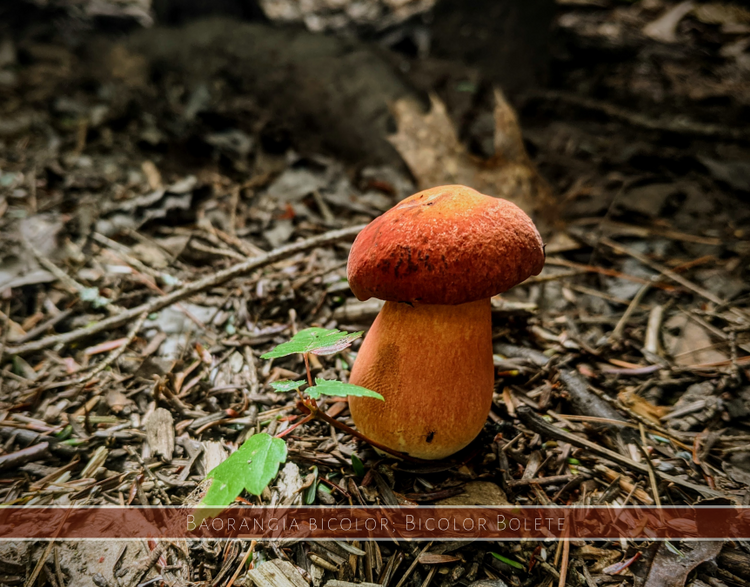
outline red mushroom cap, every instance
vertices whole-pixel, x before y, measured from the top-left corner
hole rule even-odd
[[[484,195],[466,186],[450,185],[425,190],[407,198],[373,221],[360,232],[351,249],[348,262],[348,278],[350,287],[359,300],[364,300],[374,297],[389,301],[455,305],[492,297],[541,272],[544,264],[543,241],[532,220],[519,208],[509,201]]]

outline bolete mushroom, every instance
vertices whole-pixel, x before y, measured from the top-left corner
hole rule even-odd
[[[386,301],[363,342],[351,372],[350,382],[381,393],[386,402],[360,397],[350,397],[350,410],[356,425],[364,435],[392,449],[423,459],[443,459],[468,445],[480,433],[491,408],[494,380],[490,298],[541,272],[544,262],[543,242],[532,220],[513,203],[481,194],[468,187],[455,185],[432,188],[407,198],[369,224],[358,235],[350,251],[348,263],[349,286],[360,301],[377,297]]]

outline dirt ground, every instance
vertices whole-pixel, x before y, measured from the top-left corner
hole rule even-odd
[[[472,446],[438,466],[404,465],[318,420],[286,435],[289,456],[282,473],[258,498],[263,504],[310,499],[317,504],[750,504],[750,288],[750,13],[743,5],[655,0],[558,0],[549,39],[551,56],[531,77],[503,85],[502,71],[436,39],[431,2],[299,3],[308,13],[270,0],[260,3],[271,20],[247,22],[216,16],[168,28],[153,24],[146,2],[112,3],[114,14],[30,4],[0,26],[0,495],[3,504],[185,504],[200,499],[205,474],[256,432],[280,434],[301,418],[293,400],[272,390],[268,383],[304,375],[302,359],[261,360],[260,355],[308,325],[366,332],[381,307],[376,301],[358,302],[347,286],[345,261],[357,228],[421,188],[458,182],[515,202],[533,217],[546,240],[545,270],[492,301],[496,393],[487,425]],[[258,573],[274,564],[288,584],[345,585],[347,581],[404,587],[421,585],[530,586],[568,585],[741,586],[750,583],[750,542],[723,543],[551,542],[366,543],[362,544],[201,541],[157,545],[145,542],[1,542],[0,583],[48,585],[266,585]],[[346,381],[360,342],[338,355],[317,357],[313,374]],[[482,19],[472,18],[455,38],[482,38]],[[353,424],[344,401],[327,405],[343,423]]]

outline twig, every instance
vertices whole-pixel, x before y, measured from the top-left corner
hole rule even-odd
[[[149,466],[144,462],[142,458],[131,445],[126,445],[125,448],[127,452],[137,460],[143,469],[145,474],[147,475],[154,484],[154,488],[160,495],[167,505],[171,505],[172,503],[168,495],[162,487],[162,483],[155,475]]]
[[[0,471],[8,469],[16,469],[25,463],[36,460],[45,456],[49,456],[49,442],[42,442],[42,443],[18,450],[18,451],[0,456]]]
[[[635,444],[636,448],[639,450],[647,465],[648,469],[649,480],[652,488],[653,498],[656,506],[661,507],[661,502],[658,489],[658,485],[656,479],[655,469],[645,448],[645,429],[642,423],[639,423],[640,432],[643,445],[639,444]]]
[[[569,224],[580,226],[595,224],[601,229],[621,235],[635,236],[645,238],[656,236],[672,240],[702,244],[713,246],[720,246],[725,243],[719,238],[695,235],[658,227],[650,226],[634,225],[607,219],[603,220],[599,217],[593,218],[586,218],[572,222]]]
[[[610,340],[620,339],[627,324],[631,316],[645,295],[651,287],[651,283],[644,283],[633,298],[612,332],[610,336]]]
[[[601,457],[639,472],[648,474],[650,469],[647,465],[633,461],[633,460],[573,434],[564,431],[548,423],[537,415],[527,405],[517,407],[517,414],[519,418],[527,427],[533,431],[587,450]],[[722,493],[711,489],[656,470],[655,473],[663,479],[675,484],[682,486],[697,492],[707,497],[727,497]]]
[[[110,317],[95,324],[66,333],[47,337],[30,343],[9,347],[5,350],[7,355],[23,355],[61,344],[67,344],[95,334],[115,328],[135,319],[143,313],[152,313],[160,310],[188,297],[224,283],[235,278],[298,253],[355,236],[365,225],[359,225],[325,233],[311,238],[275,249],[270,252],[238,264],[194,282],[188,284],[164,296],[156,298],[139,306],[125,310],[115,316]]]
[[[433,543],[429,542],[419,553],[415,555],[415,558],[411,565],[408,568],[395,587],[401,587],[407,580],[416,567],[419,562],[419,557],[427,551],[431,547]]]
[[[133,257],[132,252],[130,248],[99,233],[95,232],[92,235],[92,239],[96,241],[104,247],[104,251],[122,261],[124,261],[130,266],[136,270],[155,279],[160,276],[160,272],[152,268],[144,263]]]
[[[236,260],[244,260],[245,256],[240,253],[238,253],[231,249],[224,249],[216,247],[212,247],[198,242],[191,241],[190,247],[198,251],[207,253],[218,256],[222,256],[232,258]]]
[[[148,312],[143,312],[131,329],[120,346],[111,352],[106,359],[100,362],[88,373],[78,378],[67,383],[67,385],[77,385],[84,384],[112,364],[123,355],[128,346],[130,345],[143,325],[148,315]]]
[[[133,574],[130,580],[132,586],[133,585],[138,584],[144,576],[156,563],[163,554],[166,548],[164,541],[158,541],[153,549],[144,560],[136,565],[134,569]]]
[[[128,247],[95,232],[93,238],[106,247],[102,251],[120,261],[125,262],[133,271],[135,276],[140,278],[141,282],[148,288],[161,295],[165,295],[165,292],[157,285],[156,279],[166,274],[154,269],[134,258],[131,253]],[[176,304],[176,308],[194,322],[199,329],[205,330],[205,325],[187,309],[182,304]],[[130,231],[135,236],[144,238],[135,231]],[[159,250],[163,250],[159,246]]]
[[[58,583],[61,587],[65,587],[65,583],[60,563],[59,548],[54,548],[54,562],[55,572],[57,577]]]
[[[33,587],[36,583],[36,581],[48,557],[51,552],[56,540],[64,527],[72,510],[68,508],[52,539],[49,542],[31,574],[28,578],[23,587]]]
[[[652,260],[645,255],[631,248],[620,244],[606,237],[602,236],[598,241],[616,251],[632,257],[662,274],[664,276],[676,282],[704,298],[718,305],[724,305],[726,302],[711,292],[697,285],[666,267]],[[746,318],[744,314],[740,313],[741,317]]]
[[[511,479],[507,481],[508,485],[513,488],[535,484],[540,486],[545,485],[567,483],[580,476],[586,478],[589,476],[583,475],[563,474],[565,475],[557,475],[546,477],[541,477],[525,479]]]
[[[568,567],[570,550],[570,540],[567,538],[563,538],[563,548],[562,559],[560,569],[560,575],[558,585],[560,587],[565,587],[566,583]]]
[[[253,553],[257,543],[255,540],[252,540],[250,545],[248,549],[245,554],[244,554],[240,563],[234,574],[232,576],[226,586],[227,587],[233,587],[234,583],[243,569],[245,565],[247,560]]]
[[[24,234],[23,241],[24,245],[35,258],[37,262],[54,275],[55,278],[60,281],[67,290],[74,295],[83,296],[88,288],[78,282],[57,266],[40,251],[34,245]],[[97,293],[95,302],[103,306],[105,310],[111,314],[115,314],[119,313],[121,309],[113,304],[109,299],[101,296]]]
[[[24,585],[24,587],[31,587],[35,585],[40,572],[43,567],[46,560],[51,552],[54,545],[54,539],[49,541],[49,542],[28,579]]]
[[[16,340],[16,344],[22,344],[33,339],[42,334],[47,330],[68,317],[73,313],[73,308],[68,308],[68,309],[61,311],[30,330],[27,333]]]
[[[644,344],[644,349],[648,352],[654,355],[657,355],[659,351],[659,333],[664,311],[664,306],[658,305],[652,308],[649,314]]]
[[[551,257],[545,260],[545,265],[551,265],[572,268],[584,273],[595,273],[646,285],[654,286],[667,291],[672,291],[675,287],[667,285],[655,283],[653,279],[650,279],[634,276],[615,270],[588,264],[578,263],[564,259]],[[570,276],[565,273],[565,277]]]

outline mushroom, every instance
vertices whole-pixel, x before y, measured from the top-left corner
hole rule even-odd
[[[348,284],[358,299],[365,301],[372,296],[386,301],[362,344],[350,375],[351,383],[376,391],[385,398],[385,402],[361,397],[350,397],[350,410],[357,428],[366,436],[390,448],[421,459],[443,459],[468,445],[480,432],[490,411],[494,385],[491,309],[490,298],[541,272],[544,262],[543,242],[532,220],[512,202],[484,195],[463,185],[434,187],[411,196],[374,220],[359,233],[351,249],[348,262]]]

